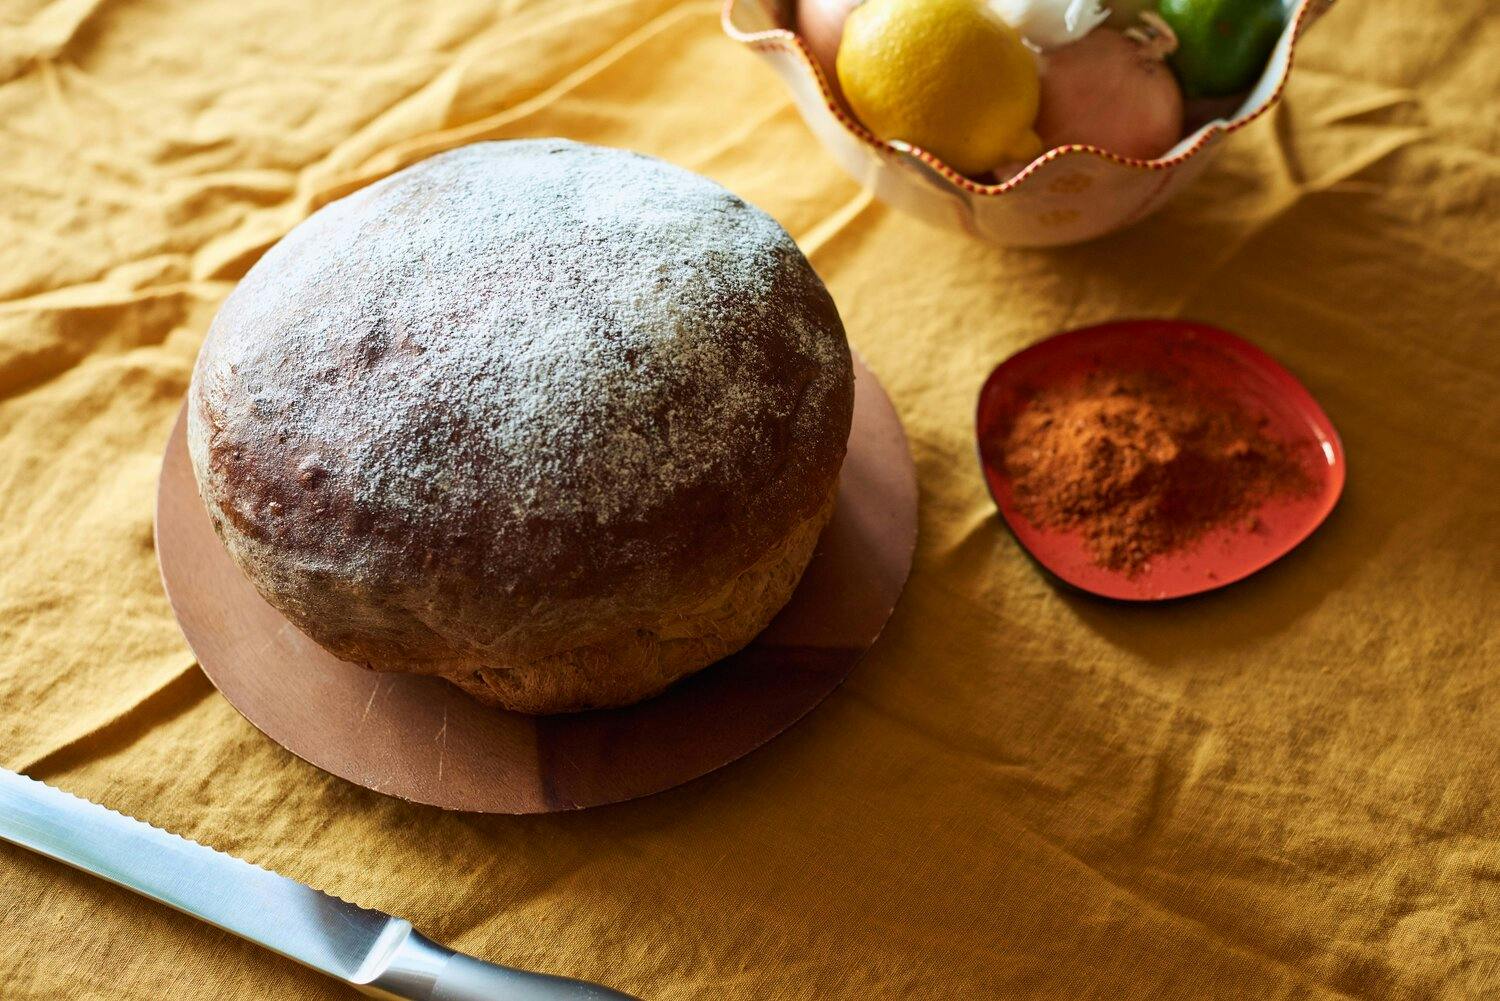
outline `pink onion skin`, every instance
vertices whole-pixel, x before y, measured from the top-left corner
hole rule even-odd
[[[1042,57],[1040,103],[1036,131],[1047,147],[1086,143],[1123,156],[1152,160],[1169,150],[1183,135],[1183,95],[1175,78],[1161,57],[1112,28],[1099,27],[1079,41],[1047,53]]]
[[[804,39],[834,92],[842,101],[842,95],[836,71],[836,58],[843,32],[844,23],[849,12],[863,0],[798,0],[796,32]]]

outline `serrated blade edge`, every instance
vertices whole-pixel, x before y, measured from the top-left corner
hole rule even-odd
[[[344,901],[253,864],[0,767],[0,838],[90,873],[186,913],[334,977],[356,984],[367,982],[412,929],[406,921]]]

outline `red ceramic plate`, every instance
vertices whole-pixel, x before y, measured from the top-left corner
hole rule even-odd
[[[1260,570],[1297,546],[1322,523],[1338,501],[1346,476],[1343,447],[1333,424],[1305,387],[1269,355],[1239,337],[1214,327],[1176,320],[1139,320],[1115,322],[1058,334],[1010,357],[992,372],[978,397],[977,430],[980,442],[1004,433],[1031,396],[1044,387],[1081,380],[1097,370],[1153,371],[1232,400],[1252,416],[1265,418],[1267,433],[1286,442],[1302,457],[1316,488],[1304,496],[1272,499],[1257,511],[1254,531],[1238,525],[1209,533],[1190,549],[1157,557],[1134,576],[1094,564],[1077,533],[1040,528],[1023,518],[1013,505],[1011,484],[1004,471],[979,456],[987,485],[1010,530],[1038,562],[1066,583],[1108,598],[1145,601],[1182,597],[1222,587]]]

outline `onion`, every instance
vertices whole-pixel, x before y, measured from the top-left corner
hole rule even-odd
[[[1044,54],[1041,62],[1039,115],[1034,129],[1048,148],[1075,143],[1094,145],[1120,155],[1148,159],[1163,155],[1183,134],[1183,95],[1164,59],[1176,46],[1176,36],[1151,13],[1144,15],[1147,28],[1124,33],[1106,27],[1097,28],[1078,42]]]
[[[835,94],[843,99],[836,71],[836,58],[848,13],[863,0],[798,0],[796,32],[803,38]]]
[[[1018,31],[1033,46],[1045,50],[1061,47],[1080,40],[1109,16],[1109,12],[1101,6],[1100,0],[988,0],[988,6],[995,14]]]
[[[1145,12],[1156,12],[1159,0],[1107,0],[1110,10],[1107,26],[1115,28],[1124,29],[1134,26]]]

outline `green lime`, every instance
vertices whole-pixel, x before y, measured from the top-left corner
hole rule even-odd
[[[1225,96],[1247,90],[1259,76],[1285,25],[1286,14],[1283,0],[1160,0],[1160,15],[1178,36],[1179,47],[1170,60],[1188,97]]]

